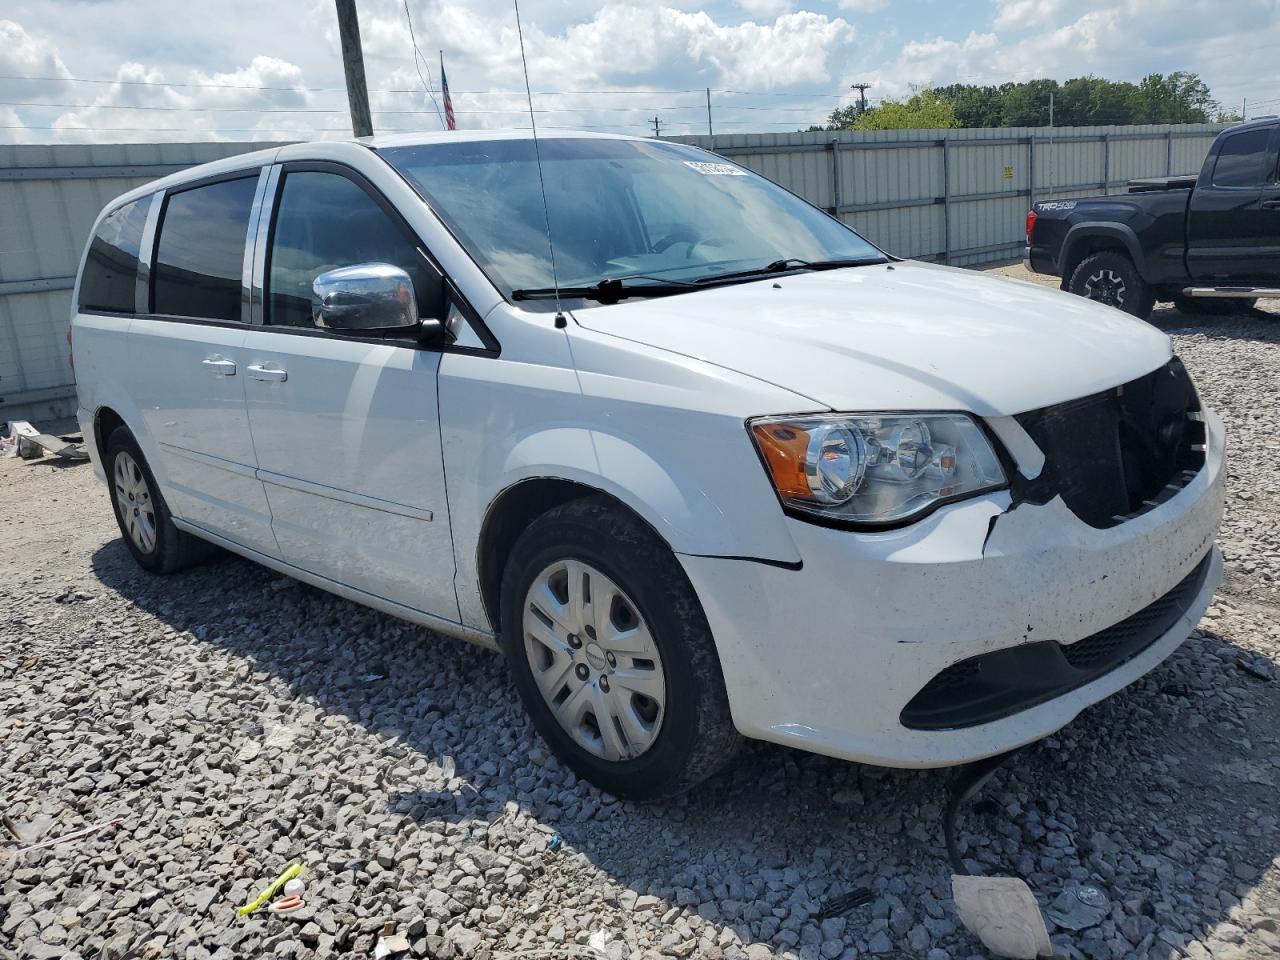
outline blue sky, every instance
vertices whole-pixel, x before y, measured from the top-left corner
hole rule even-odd
[[[658,114],[664,133],[706,133],[705,88],[711,87],[715,132],[788,131],[821,121],[832,107],[851,102],[850,82],[869,81],[871,99],[901,96],[922,85],[1096,75],[1127,80],[1183,68],[1201,73],[1219,99],[1236,106],[1247,95],[1251,113],[1280,111],[1280,0],[1077,0],[835,0],[677,0],[588,4],[570,0],[525,0],[522,9],[539,125],[644,133]],[[0,142],[262,139],[345,135],[347,122],[332,0],[216,0],[176,15],[173,0],[8,0],[0,24]],[[437,50],[443,50],[461,126],[526,126],[514,17],[509,0],[408,0],[429,84],[438,85]],[[438,129],[439,121],[415,69],[403,0],[358,0],[377,130]]]

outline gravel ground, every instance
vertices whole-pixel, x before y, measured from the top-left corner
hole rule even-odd
[[[940,831],[946,773],[885,771],[755,743],[732,769],[675,804],[648,807],[618,802],[573,777],[534,736],[498,656],[428,633],[230,557],[164,580],[139,572],[118,537],[106,496],[88,467],[1,460],[0,473],[0,809],[26,837],[50,837],[119,816],[120,825],[53,849],[17,855],[22,842],[0,829],[0,957],[185,958],[375,956],[376,943],[419,957],[549,956],[850,957],[872,953],[934,960],[984,954],[955,918]],[[1198,319],[1164,309],[1155,314],[1230,430],[1230,500],[1222,539],[1228,578],[1199,630],[1164,666],[1010,762],[961,821],[960,842],[980,867],[1007,864],[1026,877],[1046,908],[1058,954],[1073,957],[1280,957],[1280,670],[1280,440],[1280,316],[1257,313]],[[235,910],[292,861],[305,863],[308,906],[298,915],[237,917]],[[868,887],[868,903],[823,920],[832,897]],[[1079,882],[1100,887],[1106,901],[1088,907],[1071,893]]]

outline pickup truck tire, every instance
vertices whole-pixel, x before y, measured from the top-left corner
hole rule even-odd
[[[512,547],[501,585],[500,640],[517,689],[537,729],[557,757],[582,778],[621,798],[651,802],[685,792],[730,762],[742,740],[733,724],[716,646],[700,602],[670,548],[642,521],[606,497],[590,496],[555,507],[534,520]]]
[[[1112,250],[1104,250],[1085,257],[1072,273],[1068,287],[1071,293],[1115,307],[1145,320],[1150,314],[1155,302],[1153,293],[1141,276],[1132,261],[1126,254]]]
[[[1221,316],[1249,310],[1256,306],[1257,298],[1207,298],[1176,296],[1173,301],[1176,308],[1180,311],[1187,314]]]
[[[111,432],[106,443],[104,469],[107,475],[110,499],[125,543],[138,565],[151,573],[166,574],[175,572],[201,561],[217,551],[216,547],[177,528],[157,483],[134,437],[127,427],[121,425]]]

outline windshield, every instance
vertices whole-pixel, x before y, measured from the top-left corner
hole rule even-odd
[[[641,288],[644,283],[693,283],[726,274],[780,267],[779,261],[883,261],[883,254],[843,224],[768,180],[695,148],[665,142],[584,138],[548,138],[538,140],[559,286],[582,287],[621,277]],[[532,139],[439,143],[382,149],[378,152],[414,186],[504,295],[553,287],[553,276]]]

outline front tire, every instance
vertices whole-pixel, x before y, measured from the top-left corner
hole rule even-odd
[[[1073,272],[1068,286],[1069,292],[1117,308],[1145,320],[1154,308],[1154,295],[1128,256],[1120,252],[1107,250],[1093,254],[1083,259]]]
[[[173,524],[171,514],[136,440],[127,427],[119,426],[109,435],[106,447],[105,466],[113,509],[125,543],[138,564],[149,572],[164,574],[175,572],[203,559],[214,550],[212,546],[180,530]]]
[[[620,798],[658,801],[686,791],[725,766],[742,742],[732,723],[718,656],[701,604],[671,551],[642,521],[604,497],[593,496],[555,507],[534,521],[515,543],[504,573],[501,596],[501,642],[518,691],[541,736],[561,760],[583,778]]]

